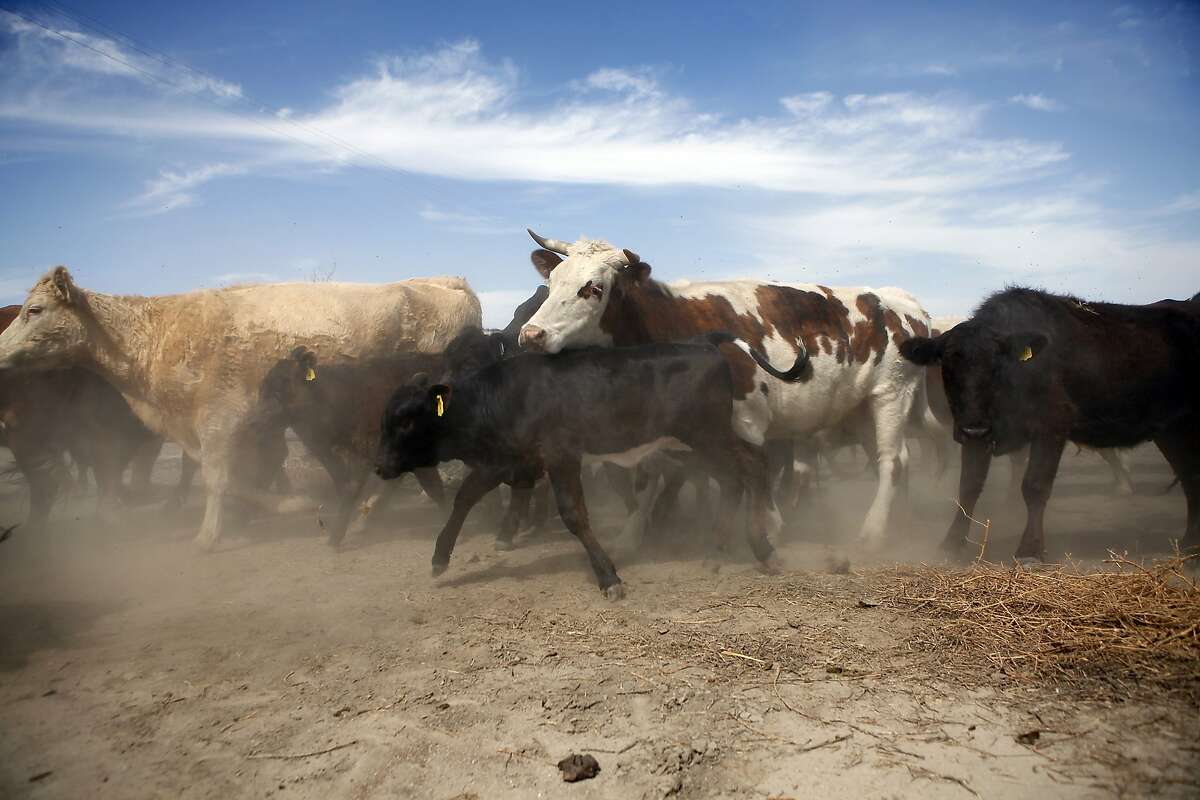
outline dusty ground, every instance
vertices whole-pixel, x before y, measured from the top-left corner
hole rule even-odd
[[[714,570],[698,549],[671,543],[641,557],[613,548],[630,596],[614,605],[598,593],[579,546],[559,531],[529,541],[511,554],[494,552],[486,513],[471,522],[446,576],[433,581],[428,565],[440,515],[421,498],[409,493],[368,533],[336,553],[323,544],[313,513],[255,520],[208,557],[194,553],[190,540],[201,515],[198,500],[176,515],[135,508],[113,529],[95,524],[87,497],[57,510],[57,528],[36,539],[17,532],[0,547],[0,790],[5,797],[612,797],[1020,797],[1195,796],[1200,788],[1199,709],[1159,694],[1096,701],[982,672],[976,676],[913,644],[928,621],[873,603],[895,577],[894,562],[932,560],[949,515],[953,483],[919,475],[908,527],[889,552],[846,575],[827,574],[821,566],[837,532],[857,525],[871,490],[866,477],[822,487],[782,546],[791,573],[771,578],[755,573],[743,554]],[[1068,455],[1049,515],[1052,554],[1097,559],[1111,546],[1141,556],[1165,552],[1184,524],[1184,501],[1178,489],[1163,497],[1170,472],[1154,450],[1136,454],[1137,497],[1112,497],[1104,464],[1094,454]],[[980,513],[995,518],[989,556],[1011,554],[1020,522],[1005,494],[1008,466],[1000,462]],[[554,763],[573,752],[594,754],[602,769],[595,779],[565,785]],[[0,485],[0,521],[24,514],[21,485]],[[615,532],[619,519],[611,509],[598,513],[602,533]],[[164,459],[156,480],[169,481],[178,462]]]

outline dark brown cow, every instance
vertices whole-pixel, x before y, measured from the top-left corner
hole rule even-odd
[[[134,461],[134,488],[145,489],[162,441],[137,420],[120,394],[104,380],[83,369],[76,368],[39,373],[9,374],[0,388],[0,412],[5,442],[30,486],[30,509],[26,527],[37,529],[44,525],[65,476],[64,454],[69,454],[83,477],[90,469],[99,489],[101,507],[109,507],[117,501],[124,469]],[[22,306],[14,305],[0,308],[0,332],[7,328],[18,315]]]

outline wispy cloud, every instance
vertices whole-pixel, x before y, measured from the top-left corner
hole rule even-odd
[[[243,91],[239,85],[190,70],[163,59],[151,58],[129,49],[114,40],[59,26],[50,21],[0,10],[0,30],[16,37],[19,43],[15,57],[25,66],[38,65],[46,72],[71,71],[116,77],[154,86],[158,90],[179,93],[205,94],[215,98],[228,99],[240,97]]]
[[[1065,107],[1059,102],[1040,94],[1035,93],[1033,94],[1018,94],[1009,98],[1009,102],[1013,104],[1022,105],[1033,110],[1049,112],[1062,111]]]
[[[147,216],[156,215],[191,205],[195,199],[193,190],[214,179],[225,176],[244,174],[248,170],[245,166],[223,163],[218,163],[183,172],[163,171],[155,178],[147,182],[145,189],[142,194],[128,201],[127,206],[137,214]]]
[[[215,281],[219,284],[227,286],[239,284],[262,283],[276,282],[282,279],[277,274],[264,272],[237,272],[233,273],[228,273],[215,276]]]
[[[1173,201],[1153,211],[1152,214],[1161,216],[1194,213],[1200,210],[1200,190],[1178,195]]]
[[[1029,179],[1061,164],[1068,156],[1058,143],[985,136],[980,126],[985,107],[949,96],[900,93],[835,97],[821,91],[784,100],[785,115],[759,118],[729,118],[695,109],[688,99],[668,93],[649,73],[610,69],[591,73],[569,99],[532,110],[518,92],[518,71],[510,63],[486,61],[477,42],[466,40],[427,54],[379,59],[372,73],[337,87],[330,106],[309,114],[291,113],[297,127],[273,115],[269,125],[192,106],[133,102],[119,112],[99,92],[65,104],[8,87],[0,101],[0,116],[113,134],[168,137],[264,148],[271,159],[378,167],[382,161],[403,170],[463,179],[603,184],[744,187],[819,194],[898,193],[946,193]],[[316,130],[351,145],[342,148]]]
[[[451,211],[440,210],[427,204],[418,214],[421,219],[449,231],[477,235],[511,234],[521,232],[521,226],[514,224],[503,224],[501,220],[490,216]]]

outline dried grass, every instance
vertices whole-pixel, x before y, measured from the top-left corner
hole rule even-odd
[[[1013,679],[1064,681],[1093,694],[1101,686],[1124,695],[1147,685],[1200,698],[1200,587],[1185,571],[1186,557],[1180,556],[1144,565],[1111,553],[1102,570],[1085,572],[1075,565],[1033,569],[978,563],[966,570],[954,571],[922,567],[898,580],[885,598],[887,604],[939,622],[923,631],[920,645],[946,652],[944,662],[966,667],[983,661]]]

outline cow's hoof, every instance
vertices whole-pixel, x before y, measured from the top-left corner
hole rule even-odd
[[[613,601],[623,600],[626,595],[624,584],[619,582],[602,589],[603,593],[608,600]]]
[[[496,539],[494,543],[494,550],[501,552],[506,552],[514,550],[515,546],[512,540]]]
[[[216,539],[213,537],[209,537],[200,535],[193,540],[196,547],[201,553],[211,553],[215,550],[216,544]]]
[[[758,567],[759,571],[766,575],[778,575],[782,573],[784,569],[783,564],[778,555],[774,553],[765,560],[758,562]]]
[[[448,568],[448,562],[446,563],[432,563],[431,575],[436,578],[444,573]]]
[[[1014,559],[1017,565],[1025,569],[1035,569],[1045,566],[1045,559],[1039,556],[1017,555]]]

